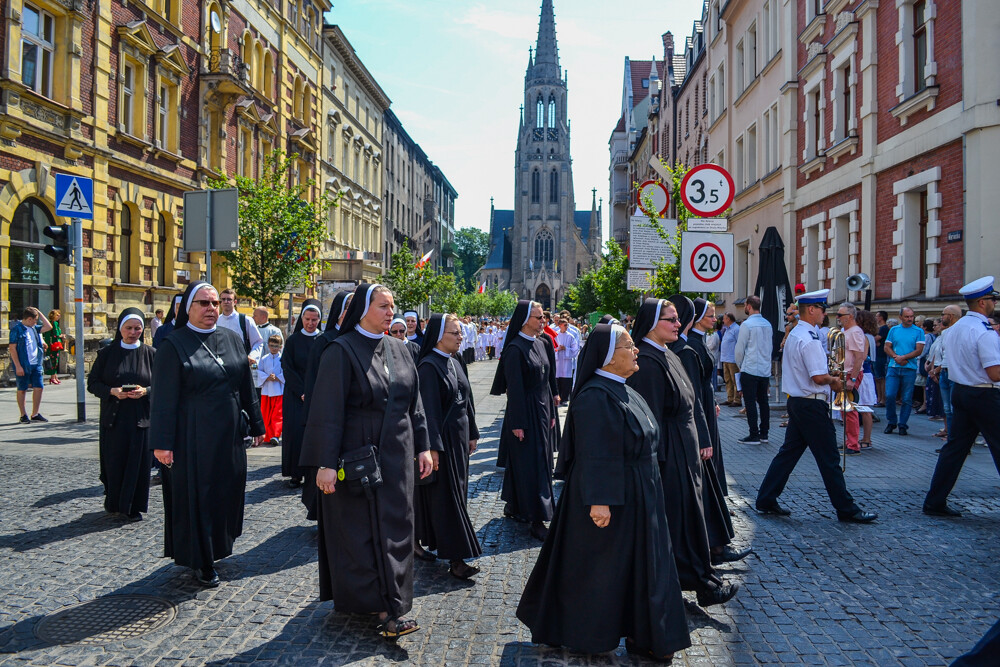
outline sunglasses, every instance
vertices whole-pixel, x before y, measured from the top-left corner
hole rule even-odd
[[[405,329],[391,329],[389,334],[396,335],[401,335],[405,334]]]
[[[197,299],[192,302],[197,304],[203,308],[213,307],[214,308],[218,308],[220,304],[220,301],[216,300]]]

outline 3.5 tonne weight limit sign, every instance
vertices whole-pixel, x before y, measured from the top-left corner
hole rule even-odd
[[[734,288],[733,277],[734,236],[732,234],[685,232],[681,236],[681,259],[680,288],[682,292],[708,292],[725,293],[732,292]]]
[[[694,216],[705,217],[712,217],[722,214],[732,203],[735,192],[734,181],[728,172],[720,166],[710,163],[706,163],[690,169],[685,175],[680,186],[680,195],[685,206]]]

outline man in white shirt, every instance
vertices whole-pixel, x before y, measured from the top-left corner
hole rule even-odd
[[[771,374],[771,368],[773,341],[773,327],[760,313],[761,301],[757,295],[751,295],[746,298],[744,312],[748,317],[738,329],[737,338],[734,355],[740,370],[740,380],[749,428],[749,436],[738,441],[743,444],[757,444],[768,442],[769,422],[769,382]]]
[[[249,363],[253,366],[259,358],[264,343],[260,332],[250,318],[236,311],[238,302],[235,291],[228,287],[220,293],[221,312],[218,317],[217,326],[229,329],[237,333],[243,341]]]
[[[269,322],[269,312],[267,308],[260,306],[254,309],[253,318],[255,324],[261,336],[263,341],[269,341],[271,336],[276,335],[283,340],[280,328]],[[262,346],[259,354],[263,357],[266,353]]]
[[[154,314],[154,318],[150,321],[150,336],[155,335],[156,330],[163,324],[164,310],[161,308],[155,310]]]

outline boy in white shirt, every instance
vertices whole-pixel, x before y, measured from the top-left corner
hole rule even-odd
[[[281,362],[282,339],[280,335],[271,335],[267,342],[269,353],[262,355],[257,365],[257,383],[261,393],[261,411],[265,426],[265,440],[272,446],[278,446],[282,431],[282,400],[285,382],[282,371]]]

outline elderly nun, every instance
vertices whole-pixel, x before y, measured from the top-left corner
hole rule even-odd
[[[136,520],[142,519],[141,513],[147,511],[150,481],[149,471],[152,458],[149,448],[150,394],[155,351],[141,340],[145,325],[142,311],[137,308],[127,308],[119,316],[115,338],[111,345],[100,350],[87,377],[87,390],[101,400],[99,442],[100,464],[100,480],[104,486],[106,511]]]
[[[282,404],[283,423],[282,450],[282,475],[289,478],[288,485],[292,488],[299,488],[306,473],[299,464],[305,415],[306,378],[311,351],[317,344],[320,333],[319,324],[322,318],[322,313],[319,300],[309,299],[304,302],[292,334],[287,339],[281,358],[281,364],[285,382]]]
[[[630,654],[668,661],[675,652],[690,646],[685,609],[671,547],[663,489],[656,458],[660,440],[656,417],[640,394],[625,383],[638,368],[633,341],[621,325],[597,324],[583,351],[560,452],[557,476],[565,481],[549,531],[517,609],[517,617],[531,629],[532,641],[588,653],[614,651],[623,636]]]
[[[173,333],[163,341],[155,357],[153,370],[150,441],[155,456],[165,468],[163,486],[165,533],[165,557],[172,557],[176,564],[192,568],[202,586],[218,586],[219,578],[213,563],[231,554],[234,541],[242,532],[247,466],[244,436],[255,436],[255,444],[262,440],[265,430],[248,360],[240,334],[216,326],[219,313],[219,292],[210,284],[196,281],[185,290]]]

